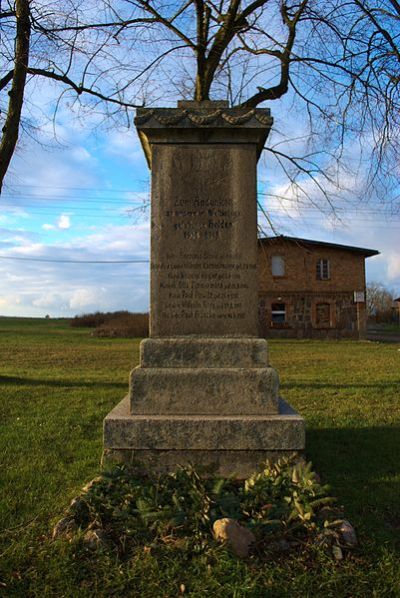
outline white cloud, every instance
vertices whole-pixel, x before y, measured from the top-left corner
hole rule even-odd
[[[138,136],[136,130],[118,129],[114,129],[109,132],[106,138],[104,147],[107,154],[119,157],[125,161],[133,162],[138,169],[141,169],[142,173],[146,173],[146,178],[148,178],[148,168],[142,147]]]
[[[37,307],[52,308],[57,308],[64,303],[64,297],[57,293],[49,293],[43,295],[36,299],[32,300],[32,305]]]
[[[85,308],[95,308],[99,303],[99,292],[97,289],[79,288],[73,292],[69,300],[69,305],[71,309],[77,310],[81,310]]]
[[[47,223],[44,223],[41,227],[42,229],[46,231],[55,230],[59,229],[60,230],[66,230],[70,228],[71,226],[71,219],[69,215],[64,213],[57,218],[56,225]]]
[[[87,149],[81,146],[73,148],[72,147],[72,152],[71,154],[74,159],[80,162],[86,162],[91,159],[91,155]]]
[[[71,223],[69,215],[65,214],[61,214],[57,221],[57,225],[59,229],[65,230],[70,228],[71,227]]]
[[[9,295],[0,295],[0,305],[1,307],[10,306],[19,306],[21,302],[21,298],[17,295],[11,294],[7,294]]]
[[[65,242],[59,241],[51,245],[32,241],[23,245],[9,247],[10,254],[25,257],[56,260],[77,260],[78,263],[57,262],[34,262],[0,260],[0,315],[44,316],[48,313],[52,316],[69,316],[88,311],[114,311],[123,309],[142,312],[148,310],[149,290],[149,263],[115,263],[105,264],[79,263],[84,261],[149,260],[149,224],[145,223],[138,225],[131,225],[99,227],[85,236],[75,237]]]

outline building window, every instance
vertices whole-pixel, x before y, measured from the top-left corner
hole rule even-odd
[[[277,277],[283,277],[285,274],[285,265],[284,258],[281,256],[272,256],[271,260],[272,272],[272,276]]]
[[[317,303],[315,307],[315,323],[316,327],[325,328],[331,327],[331,303]]]
[[[285,323],[286,319],[286,307],[284,303],[273,303],[271,306],[271,320],[273,324],[281,324]]]
[[[328,259],[319,259],[318,261],[317,259],[316,270],[316,274],[317,280],[326,280],[330,279],[330,263]]]

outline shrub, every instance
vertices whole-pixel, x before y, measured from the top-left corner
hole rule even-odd
[[[137,338],[148,337],[149,317],[147,313],[133,313],[126,311],[118,311],[116,312],[97,312],[76,316],[71,320],[70,325],[74,327],[82,327],[95,328],[94,336],[114,337]]]
[[[149,328],[149,317],[147,313],[141,313],[117,312],[96,328],[94,334],[97,336],[113,337],[138,338],[147,337]]]
[[[70,325],[73,327],[86,327],[95,328],[99,326],[105,322],[112,314],[111,312],[106,313],[102,312],[96,312],[92,313],[77,315],[71,320]]]

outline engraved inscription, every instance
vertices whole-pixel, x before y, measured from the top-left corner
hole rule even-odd
[[[207,207],[207,209],[174,209],[165,211],[165,222],[166,226],[171,226],[173,230],[181,233],[180,238],[183,240],[193,241],[200,240],[217,240],[221,238],[223,232],[229,232],[241,215],[240,211],[230,209],[225,207],[229,202],[221,199],[216,202],[209,200],[197,200],[189,204],[188,200],[176,199],[174,202],[174,207],[180,206],[204,204],[206,206],[213,205],[215,202],[224,207]]]
[[[220,261],[183,263],[174,261],[174,263],[152,264],[152,269],[164,272],[159,283],[160,291],[164,298],[162,313],[162,317],[169,318],[196,318],[243,319],[246,314],[246,306],[243,300],[243,291],[249,289],[248,275],[255,277],[256,265],[240,262],[229,263]]]
[[[255,154],[246,147],[204,146],[200,145],[193,146],[156,147],[152,157],[160,167],[154,166],[156,174],[152,189],[152,283],[151,335],[172,334],[176,335],[197,334],[215,335],[234,334],[257,334],[256,213],[255,172],[252,166]]]

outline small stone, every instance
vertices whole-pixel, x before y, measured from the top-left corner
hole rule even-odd
[[[95,549],[106,545],[107,541],[107,537],[103,530],[99,528],[95,528],[87,531],[84,536],[84,541],[88,548]]]
[[[234,553],[241,558],[246,558],[249,553],[251,545],[255,542],[256,539],[253,533],[247,528],[239,524],[235,519],[227,518],[223,518],[215,521],[213,525],[213,533],[216,540],[226,542],[230,545]]]
[[[70,539],[76,531],[78,527],[74,518],[75,517],[68,516],[59,520],[53,529],[52,536],[52,540],[57,539],[61,537],[65,537],[66,539]]]
[[[342,520],[339,530],[342,539],[347,546],[351,547],[355,547],[358,543],[357,537],[354,528],[348,520]]]
[[[339,545],[334,545],[332,548],[332,553],[335,560],[340,561],[343,559],[343,554],[342,550]]]
[[[82,492],[86,493],[94,485],[98,483],[104,479],[100,476],[97,476],[86,484],[82,489]]]

